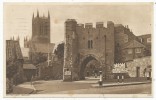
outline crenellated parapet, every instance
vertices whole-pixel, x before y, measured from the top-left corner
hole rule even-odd
[[[77,24],[77,28],[86,29],[97,29],[102,28],[106,29],[109,25],[114,24],[112,21],[108,21],[107,24],[107,26],[104,26],[104,22],[96,22],[95,26],[93,23],[86,23],[82,24],[82,23]]]

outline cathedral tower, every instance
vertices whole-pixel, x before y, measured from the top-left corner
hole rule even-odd
[[[37,15],[35,18],[33,13],[32,22],[32,42],[43,43],[50,43],[50,15],[48,10],[48,16],[47,17],[43,16],[41,17],[40,18],[39,13],[37,10]]]

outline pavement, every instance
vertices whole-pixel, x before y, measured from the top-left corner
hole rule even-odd
[[[10,94],[30,94],[35,93],[36,89],[35,89],[34,85],[29,82],[24,82],[26,83],[23,83],[19,85],[13,87],[13,92]]]
[[[112,88],[114,87],[125,86],[129,86],[143,84],[147,84],[152,82],[150,81],[137,82],[133,82],[117,83],[112,82],[108,83],[103,83],[103,85],[101,86],[100,87],[97,80],[87,80],[89,81],[85,80],[69,82],[64,82],[61,80],[48,80],[50,81],[38,80],[40,81],[36,81],[32,83],[32,86],[30,82],[26,82],[22,84],[15,86],[14,86],[12,95],[13,94],[35,94],[39,92],[42,94],[43,93],[54,93],[66,91],[68,90],[69,91],[77,90],[81,89],[82,90],[83,88],[85,92],[85,89],[92,88],[101,88],[102,90],[102,87],[112,87]]]
[[[152,92],[151,84],[141,84],[139,85],[128,85],[122,86],[106,87],[96,88],[92,87],[83,89],[78,89],[70,90],[68,89],[64,91],[49,92],[47,91],[41,93],[41,94],[45,93],[43,94],[62,94],[60,95],[64,94],[62,95],[67,94],[65,95],[74,97],[74,95],[78,95],[81,96],[83,97],[84,95],[85,94],[87,94],[86,96],[90,97],[94,97],[98,96],[95,94],[103,94],[100,96],[104,97],[102,96],[106,97],[104,96],[109,97],[119,97],[119,96],[123,97],[127,97],[128,95],[132,95],[133,98],[135,95],[140,96],[136,94],[138,94],[143,95],[147,97],[153,95],[151,94]],[[84,94],[81,95],[78,94]],[[121,95],[116,95],[119,94]],[[124,95],[125,94],[127,95]]]
[[[93,84],[90,86],[95,87],[109,87],[120,86],[133,85],[146,84],[151,83],[151,81],[145,81],[141,82],[129,82],[123,83],[125,82],[120,83],[116,82],[117,83],[103,83],[102,86],[99,86],[99,84]]]

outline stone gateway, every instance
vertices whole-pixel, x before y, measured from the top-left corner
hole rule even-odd
[[[97,22],[96,24],[96,28],[94,28],[92,23],[86,23],[84,27],[84,24],[77,24],[76,20],[74,19],[67,19],[65,23],[65,46],[64,59],[63,80],[66,81],[71,81],[80,80],[85,78],[85,70],[86,66],[90,61],[94,60],[98,62],[99,64],[99,68],[101,69],[103,76],[107,79],[111,78],[111,73],[112,67],[114,64],[114,23],[110,21],[107,22],[107,27],[108,28],[104,27],[103,22]],[[72,72],[71,73],[70,75],[68,74],[69,75],[64,74],[68,71]]]

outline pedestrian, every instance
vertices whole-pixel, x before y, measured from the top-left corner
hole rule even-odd
[[[32,74],[31,81],[31,85],[33,85],[33,76]]]
[[[87,71],[87,77],[89,77],[89,71]]]
[[[95,73],[95,78],[97,78],[97,73]]]
[[[95,78],[97,78],[97,70],[93,71],[95,72]]]
[[[100,74],[99,86],[102,86],[103,78],[102,72],[101,71],[99,72]]]

